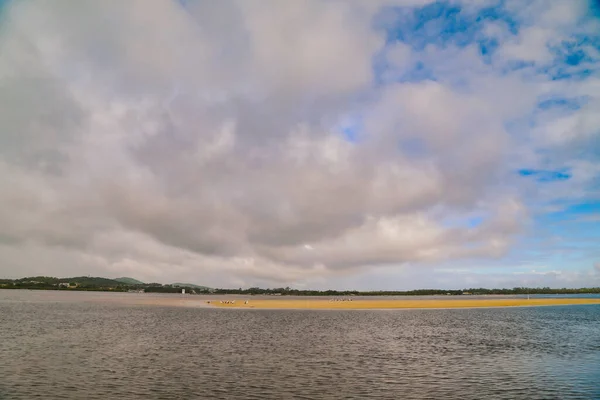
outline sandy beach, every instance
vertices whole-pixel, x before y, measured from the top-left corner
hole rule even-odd
[[[234,303],[221,303],[225,300],[213,300],[209,302],[211,306],[226,308],[284,309],[425,309],[498,307],[541,306],[593,304],[600,304],[600,299],[549,298],[545,299],[488,299],[475,298],[471,299],[457,299],[389,300],[382,299],[368,300],[337,301],[309,299],[304,300],[298,299],[289,300],[281,299],[263,299],[257,300],[249,299],[247,305],[244,300],[236,299]]]

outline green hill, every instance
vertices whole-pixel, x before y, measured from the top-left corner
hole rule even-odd
[[[137,280],[133,278],[127,277],[121,277],[119,278],[115,278],[114,280],[118,282],[130,285],[142,285],[145,283],[144,282]]]
[[[171,286],[176,287],[185,287],[197,289],[202,290],[210,290],[211,288],[204,286],[197,285],[189,283],[172,283]]]

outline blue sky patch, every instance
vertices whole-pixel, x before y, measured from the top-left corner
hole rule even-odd
[[[579,80],[583,80],[591,76],[595,73],[600,72],[600,69],[596,68],[595,69],[587,68],[573,71],[572,69],[567,68],[563,67],[555,70],[548,74],[553,81],[566,80],[566,79],[575,81]]]
[[[354,143],[358,142],[361,133],[364,129],[362,118],[358,117],[348,117],[339,124],[337,128],[345,140],[349,142]]]
[[[439,1],[418,9],[409,11],[400,7],[386,8],[376,20],[385,22],[378,24],[385,30],[387,43],[402,41],[412,46],[414,50],[423,50],[427,45],[432,44],[444,47],[450,44],[463,47],[473,43],[483,36],[482,30],[486,23],[491,22],[502,21],[513,34],[519,33],[519,22],[504,10],[503,1],[499,1],[495,7],[484,8],[475,14],[467,12],[453,2]],[[495,50],[497,46],[492,41],[482,46],[482,53],[487,54]]]
[[[573,110],[577,110],[587,103],[588,99],[587,97],[570,98],[560,97],[552,97],[544,100],[541,100],[538,104],[538,109],[545,110],[554,109]]]
[[[538,182],[544,183],[549,182],[562,181],[570,179],[572,175],[567,169],[557,170],[554,171],[550,170],[523,169],[521,168],[518,172],[520,176],[525,177],[532,177]]]
[[[581,203],[570,206],[567,210],[569,213],[584,214],[590,214],[594,213],[600,215],[600,202],[587,202],[585,203]]]

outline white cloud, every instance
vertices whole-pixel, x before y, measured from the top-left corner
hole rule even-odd
[[[553,58],[549,48],[548,48],[550,40],[553,38],[554,32],[548,29],[536,27],[529,27],[522,30],[518,37],[513,40],[506,43],[501,50],[501,55],[509,59],[523,61],[530,61],[543,64],[550,62]]]
[[[515,38],[499,22],[484,31],[502,42],[498,57],[485,63],[474,44],[463,47],[428,45],[420,52],[401,42],[386,46],[384,32],[372,28],[373,17],[384,5],[423,6],[429,1],[308,1],[301,2],[255,1],[188,2],[185,8],[177,2],[130,1],[125,4],[91,2],[14,2],[6,9],[0,35],[0,185],[0,218],[0,274],[130,275],[147,280],[197,280],[211,285],[333,282],[331,278],[366,273],[376,266],[428,265],[445,260],[503,257],[529,221],[528,202],[532,196],[515,183],[514,170],[525,160],[542,164],[535,150],[543,145],[560,149],[575,138],[586,140],[595,136],[597,99],[571,115],[546,111],[533,130],[525,129],[517,138],[506,123],[530,116],[541,94],[574,92],[594,97],[594,81],[568,86],[501,70],[508,59],[551,61],[547,44],[566,36],[581,12],[562,4],[537,17],[529,8],[519,11],[528,24]],[[373,59],[383,52],[393,78],[410,72],[417,61],[428,67],[436,79],[378,85]],[[574,173],[572,186],[584,190],[597,171],[597,162],[563,156]],[[475,212],[486,216],[481,225],[448,227],[443,223],[448,217],[465,218]],[[340,121],[350,118],[356,122],[357,138],[348,141],[339,130]]]

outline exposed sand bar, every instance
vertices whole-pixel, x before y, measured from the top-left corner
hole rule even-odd
[[[246,305],[244,300],[236,299],[234,304],[221,303],[220,300],[211,301],[210,305],[225,308],[284,309],[409,309],[446,308],[465,308],[498,307],[539,306],[595,304],[600,304],[600,299],[594,298],[583,299],[565,298],[521,299],[510,298],[506,299],[475,299],[465,299],[399,300],[387,300],[383,299],[371,300],[336,301],[309,299],[305,300],[265,299],[256,300],[250,299]]]
[[[491,298],[486,296],[464,296],[447,298],[438,296],[430,298],[368,298],[362,297],[344,301],[332,301],[328,298],[302,297],[282,297],[274,298],[218,295],[213,296],[133,294],[97,293],[77,292],[82,297],[78,300],[86,302],[175,307],[198,307],[244,309],[400,309],[431,309],[462,308],[538,306],[595,304],[600,305],[600,298],[521,298],[496,296]],[[41,301],[73,301],[72,296],[77,293],[64,293],[55,292],[27,293],[29,301],[33,295]]]

